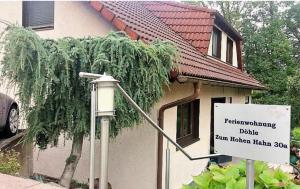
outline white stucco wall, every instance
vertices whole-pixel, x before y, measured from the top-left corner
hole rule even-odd
[[[155,130],[150,126],[144,126],[146,125],[128,129],[123,129],[119,135],[114,139],[110,139],[109,148],[108,179],[114,189],[137,189],[141,188],[146,189],[154,189],[156,185],[156,161],[157,135]],[[34,150],[34,172],[58,178],[60,177],[65,165],[65,161],[69,155],[72,144],[70,140],[64,141],[62,136],[57,147],[49,148],[44,151],[39,151],[36,147]],[[88,139],[84,140],[82,156],[75,173],[74,178],[79,181],[87,183],[89,176],[89,163],[90,143]],[[96,139],[95,154],[95,177],[99,179],[100,167],[100,141]]]
[[[245,96],[249,96],[252,92],[250,90],[234,88],[213,86],[211,85],[202,85],[199,97],[200,101],[199,134],[200,141],[197,142],[185,148],[190,155],[194,157],[209,154],[210,148],[210,124],[211,102],[211,98],[218,97],[232,97],[232,103],[245,103]],[[192,176],[197,175],[202,172],[207,164],[208,160],[189,161],[180,151],[176,151],[175,147],[171,145],[171,163],[170,188],[175,189],[180,188],[184,183],[186,184],[192,181]],[[193,94],[193,86],[190,82],[189,84],[176,84],[171,87],[171,91],[167,92],[162,100],[166,103]],[[176,141],[176,125],[177,107],[175,107],[165,111],[164,127],[166,132]],[[165,155],[166,140],[164,140],[164,153]],[[163,175],[164,175],[165,165],[164,163],[163,168]],[[164,177],[163,178],[163,187],[164,185]],[[163,158],[165,161],[165,156]]]
[[[98,13],[89,5],[89,2],[76,2],[56,1],[54,7],[54,29],[45,30],[37,31],[40,36],[46,38],[58,38],[67,36],[78,37],[97,36],[101,35],[102,36],[113,30],[112,25],[108,22]],[[7,21],[14,24],[22,25],[22,2],[18,1],[0,1],[0,19]],[[0,23],[0,29],[3,30],[6,26]]]
[[[105,35],[114,29],[110,23],[105,20],[102,16],[89,5],[89,2],[72,2],[56,1],[54,7],[55,7],[54,14],[54,30],[48,30],[40,31],[36,32],[42,37],[47,38],[59,38],[67,36],[76,37],[99,36],[103,36]]]
[[[232,65],[236,67],[238,67],[237,55],[236,42],[236,41],[229,37],[225,32],[219,28],[218,29],[222,32],[221,47],[221,61],[226,62],[226,56],[227,52],[226,54],[227,46],[227,38],[228,36],[233,42],[233,63]],[[212,56],[212,35],[211,35],[208,51],[208,55],[211,56]]]

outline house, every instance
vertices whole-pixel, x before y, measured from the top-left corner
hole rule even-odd
[[[153,108],[150,115],[170,137],[176,141],[192,156],[208,155],[213,149],[213,103],[249,103],[252,90],[264,89],[264,86],[251,76],[244,72],[242,58],[242,36],[216,11],[179,2],[138,2],[114,1],[100,2],[96,1],[88,2],[29,2],[0,2],[0,19],[32,28],[42,37],[48,38],[96,36],[103,36],[112,31],[124,31],[134,40],[141,40],[147,43],[158,39],[171,41],[176,45],[180,54],[179,65],[179,71],[170,73],[172,82],[170,86],[165,88],[164,96]],[[131,129],[124,129],[117,138],[110,141],[109,154],[109,181],[114,189],[164,189],[164,182],[165,150],[167,142],[146,122]],[[71,149],[71,142],[62,139],[58,146],[41,152],[34,148],[33,172],[39,173],[55,177],[59,177],[62,172],[65,161]],[[183,183],[188,183],[192,180],[192,176],[201,173],[207,165],[208,159],[195,161],[191,161],[173,146],[171,144],[171,160],[170,189],[180,188]],[[89,140],[85,139],[82,156],[75,173],[75,179],[87,182],[89,170]],[[98,140],[96,147],[97,158],[99,158],[100,145]],[[95,177],[99,177],[99,169],[98,169]],[[100,162],[96,160],[96,168]]]

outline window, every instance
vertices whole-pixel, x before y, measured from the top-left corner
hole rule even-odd
[[[226,97],[226,103],[230,103],[231,105],[232,101],[232,97]]]
[[[226,62],[232,65],[233,55],[233,41],[229,38],[227,36],[227,43],[226,58]]]
[[[245,96],[245,104],[250,104],[250,96]]]
[[[199,140],[199,110],[200,100],[195,100],[195,101],[177,106],[177,128],[176,139],[177,143],[184,147],[189,145]]]
[[[221,31],[214,27],[213,29],[212,44],[212,56],[219,58],[221,58],[221,35],[222,37],[221,33],[222,35]]]
[[[34,29],[53,29],[54,27],[54,1],[24,1],[23,4],[23,14],[22,25],[25,27],[30,27]]]

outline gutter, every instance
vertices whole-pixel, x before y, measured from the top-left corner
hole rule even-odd
[[[195,82],[194,85],[194,90],[193,94],[184,98],[165,104],[159,109],[158,122],[158,126],[162,129],[164,129],[164,111],[173,107],[184,104],[190,102],[194,100],[199,96],[200,92],[200,84],[199,82]],[[163,153],[163,137],[161,133],[159,133],[158,136],[158,144],[157,163],[157,189],[162,189],[162,173]]]
[[[194,81],[204,81],[219,84],[223,86],[234,87],[238,88],[242,88],[256,90],[267,90],[269,89],[262,85],[260,86],[249,85],[243,84],[230,82],[218,80],[202,78],[190,76],[186,76],[180,75],[177,78],[177,80],[180,82],[186,82],[187,80]]]

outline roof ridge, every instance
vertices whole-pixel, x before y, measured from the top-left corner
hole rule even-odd
[[[201,7],[196,5],[188,4],[180,2],[163,1],[162,1],[158,1],[156,2],[161,2],[165,4],[167,4],[173,6],[189,9],[192,9],[196,11],[202,11],[210,13],[214,13],[218,12],[217,10],[208,8],[206,7]]]

